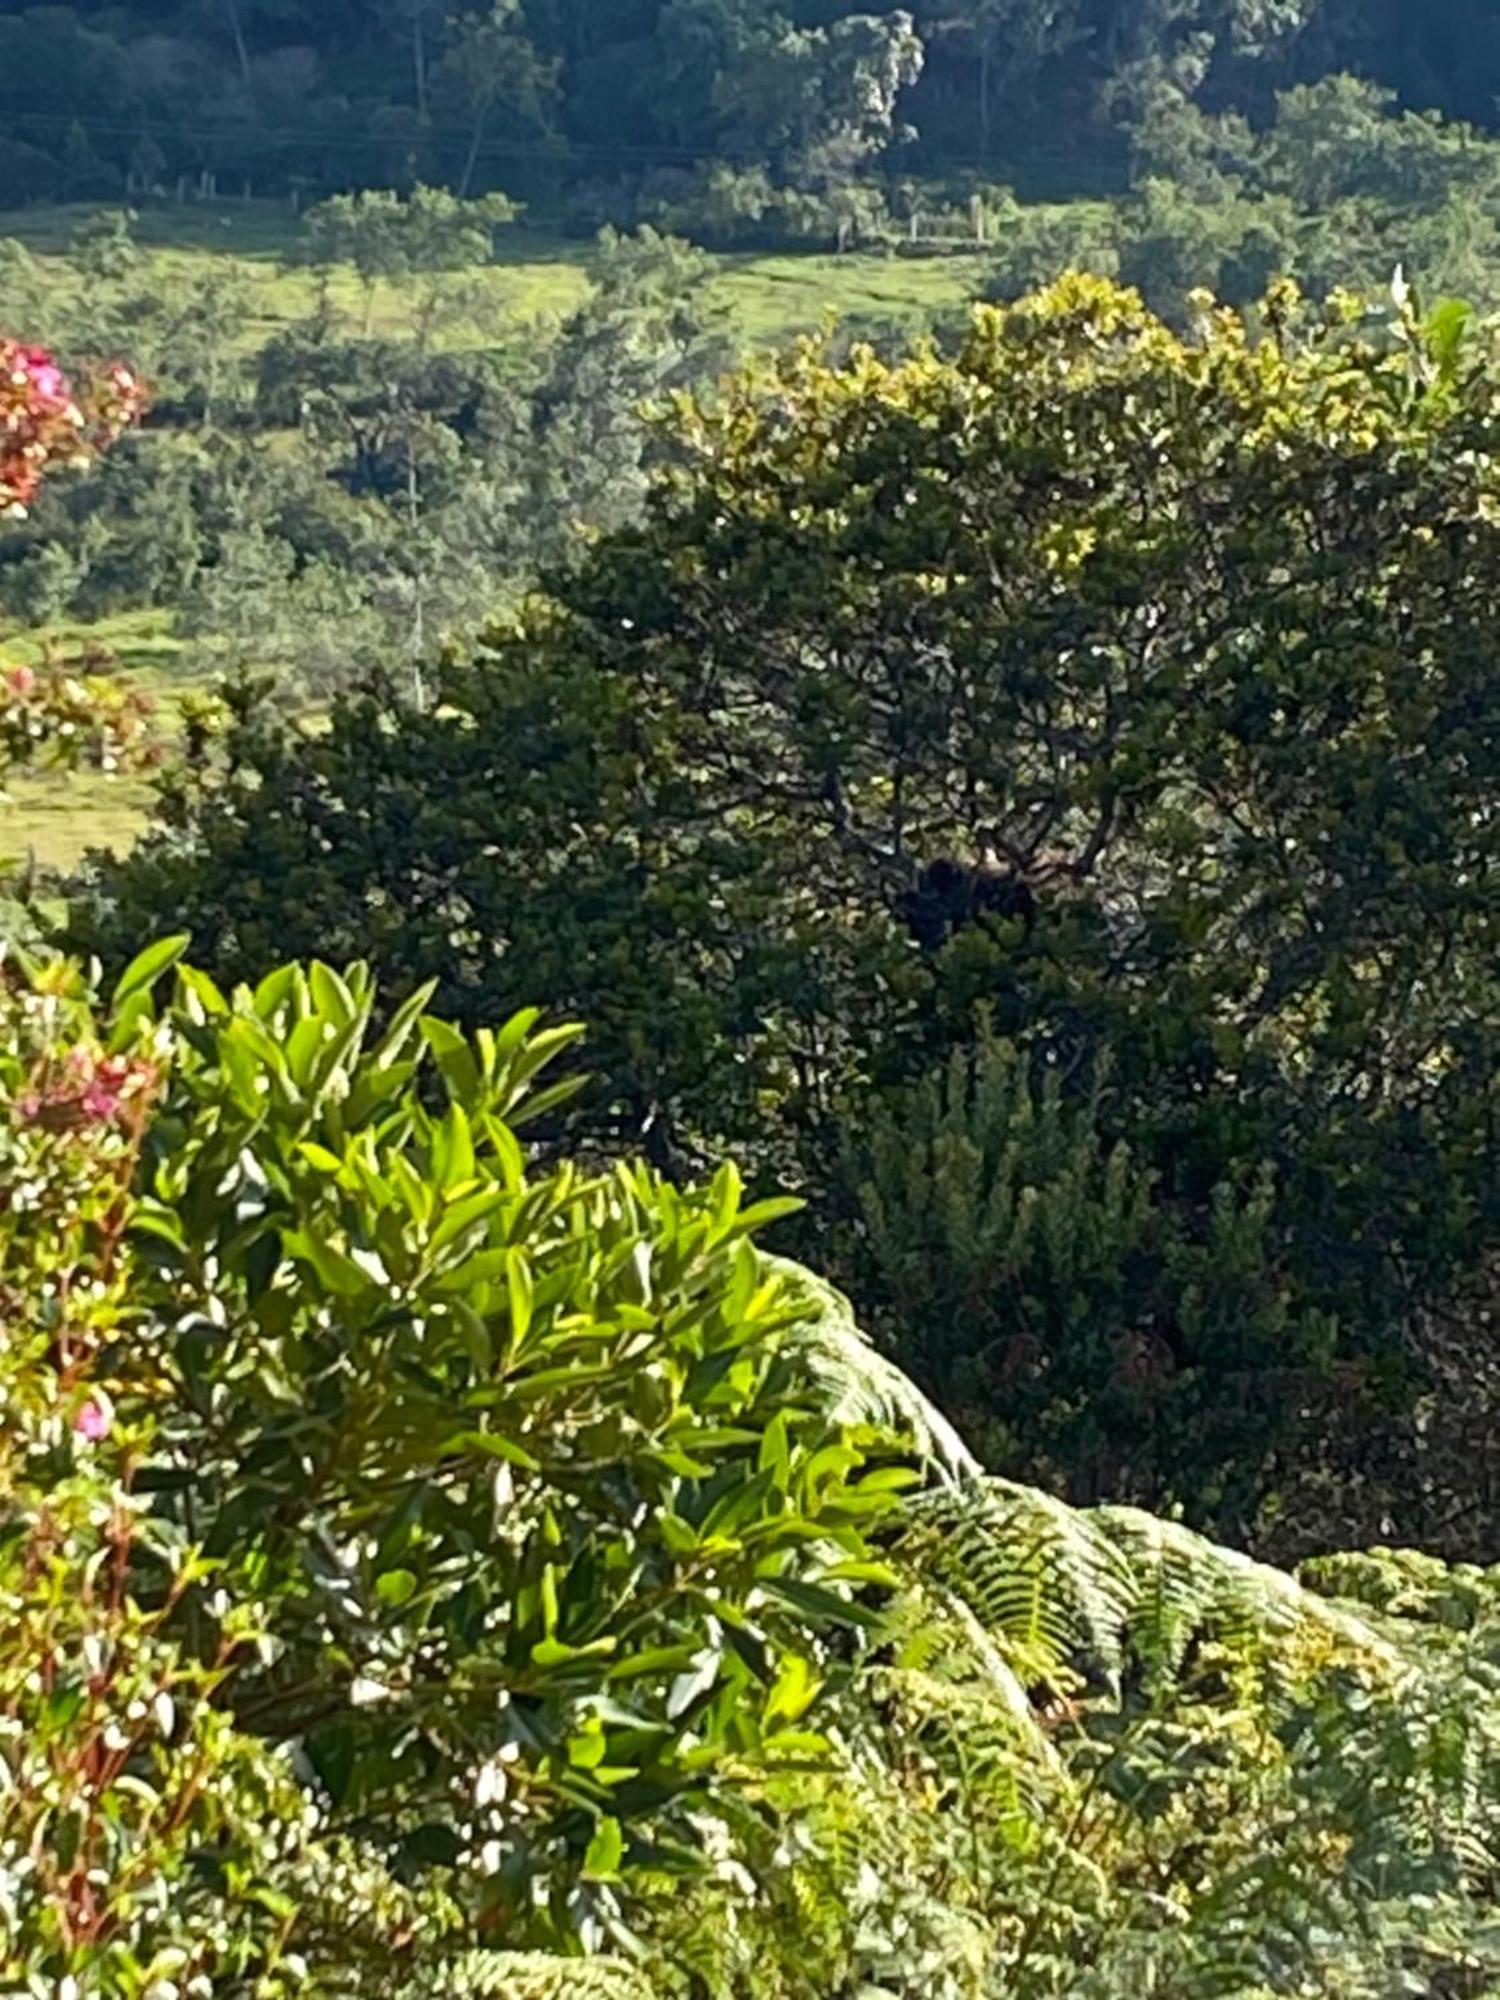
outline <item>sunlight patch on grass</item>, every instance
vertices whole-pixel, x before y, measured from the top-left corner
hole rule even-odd
[[[761,345],[816,328],[828,315],[919,322],[930,314],[958,308],[981,291],[987,260],[982,251],[941,258],[907,258],[883,251],[720,255],[713,292],[749,345]],[[318,299],[319,275],[296,264],[302,242],[300,220],[285,203],[228,203],[147,208],[140,215],[136,234],[164,276],[207,283],[209,270],[232,273],[249,287],[254,305],[243,349],[256,352],[276,332],[311,314]],[[473,316],[449,333],[453,345],[483,345],[539,319],[562,319],[586,299],[596,252],[591,241],[524,223],[499,231],[496,264],[474,275],[482,302]],[[86,207],[47,207],[0,214],[0,234],[15,237],[40,256],[62,258],[72,233],[92,211]],[[381,284],[374,290],[371,326],[375,335],[408,331],[411,314],[397,287]],[[342,267],[331,275],[331,295],[338,309],[357,325],[364,315],[363,291],[354,271]]]

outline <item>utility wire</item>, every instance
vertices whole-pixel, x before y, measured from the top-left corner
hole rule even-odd
[[[351,154],[390,151],[404,146],[469,148],[473,126],[426,122],[412,128],[356,133],[341,125],[267,126],[247,121],[242,124],[14,111],[6,113],[6,126],[13,137],[30,129],[64,136],[71,130],[128,139],[165,139],[212,148],[231,141],[239,151],[310,148]],[[766,154],[725,141],[710,148],[660,143],[584,141],[560,136],[554,139],[483,139],[475,158],[540,161],[559,166],[595,161],[685,167],[718,162],[743,166],[764,164]],[[1087,166],[1064,148],[1028,147],[1026,160],[1000,161],[973,154],[934,152],[918,145],[911,175],[941,171],[992,173],[1066,164],[1087,173]],[[899,176],[905,169],[887,157],[866,162],[864,170]]]

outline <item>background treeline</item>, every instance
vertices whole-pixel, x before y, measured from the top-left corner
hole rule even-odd
[[[183,6],[6,6],[0,10],[0,90],[6,179],[18,198],[94,197],[214,175],[221,190],[308,191],[426,179],[474,192],[499,185],[537,198],[600,183],[689,181],[704,161],[729,160],[814,192],[871,168],[922,175],[964,170],[1021,181],[1031,193],[1107,192],[1125,185],[1135,124],[1163,99],[1268,122],[1278,92],[1346,70],[1391,91],[1401,107],[1491,126],[1500,21],[1488,0],[1414,10],[1387,0],[919,0],[904,8],[830,0],[546,0],[392,0],[324,5],[295,0],[193,0]]]

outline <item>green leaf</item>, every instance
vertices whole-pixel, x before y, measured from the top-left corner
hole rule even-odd
[[[518,1347],[523,1343],[532,1323],[535,1292],[531,1268],[524,1252],[518,1248],[506,1252],[506,1277],[514,1344]]]
[[[434,1133],[431,1160],[433,1175],[438,1186],[445,1190],[464,1185],[474,1179],[475,1155],[470,1124],[461,1103],[454,1102]]]
[[[697,1652],[687,1666],[675,1676],[668,1690],[666,1713],[673,1722],[679,1721],[714,1688],[718,1680],[724,1657],[722,1649],[717,1645],[704,1647]]]
[[[876,1614],[859,1602],[846,1599],[830,1590],[795,1578],[769,1576],[758,1579],[759,1588],[819,1624],[829,1623],[866,1629],[874,1628],[878,1622]]]
[[[478,1067],[468,1041],[461,1032],[450,1024],[426,1015],[420,1023],[421,1032],[434,1056],[452,1103],[478,1104],[481,1081]]]
[[[351,1298],[369,1290],[372,1282],[371,1276],[342,1251],[317,1234],[302,1229],[283,1232],[283,1245],[288,1255],[309,1266],[321,1283],[338,1296]]]
[[[695,1555],[699,1547],[699,1538],[692,1526],[671,1511],[661,1511],[656,1515],[655,1524],[669,1552],[681,1558]]]
[[[726,1161],[715,1175],[709,1190],[709,1198],[717,1231],[727,1230],[738,1216],[743,1184],[738,1169],[733,1162]]]
[[[757,1453],[757,1470],[771,1472],[779,1489],[784,1492],[787,1488],[790,1462],[790,1442],[785,1412],[777,1412],[762,1434]]]
[[[609,1679],[614,1682],[657,1676],[667,1671],[678,1671],[693,1659],[697,1649],[692,1643],[672,1646],[661,1646],[641,1650],[618,1662],[609,1669]]]
[[[146,1234],[165,1242],[180,1252],[187,1252],[187,1238],[184,1224],[180,1215],[167,1205],[141,1200],[130,1217],[130,1230],[136,1234]]]
[[[769,1730],[779,1722],[794,1723],[800,1720],[816,1699],[822,1684],[820,1678],[814,1674],[809,1662],[799,1654],[789,1654],[782,1659],[775,1683],[766,1702],[764,1724]]]
[[[736,1219],[734,1227],[738,1233],[750,1233],[764,1228],[778,1220],[804,1210],[807,1204],[799,1198],[787,1196],[767,1198],[743,1210]]]
[[[252,1002],[256,1015],[263,1021],[268,1021],[278,1014],[297,989],[302,975],[296,964],[287,964],[276,968],[262,978],[253,991]]]
[[[394,1013],[385,1031],[368,1056],[368,1066],[376,1071],[389,1069],[400,1056],[437,988],[439,981],[432,979],[418,987]]]
[[[410,1601],[417,1588],[417,1579],[414,1573],[406,1569],[395,1569],[386,1572],[377,1579],[376,1593],[381,1602],[395,1608],[400,1608]]]
[[[141,951],[121,975],[114,989],[111,1004],[116,1010],[137,994],[147,991],[157,979],[183,956],[190,942],[188,934],[179,934],[159,940]]]
[[[206,972],[178,961],[178,983],[185,1010],[198,1020],[205,1020],[228,1012],[228,1002],[222,991]]]
[[[522,1146],[509,1126],[498,1118],[487,1117],[484,1122],[485,1133],[496,1154],[502,1180],[508,1192],[518,1192],[525,1184],[525,1156]]]
[[[247,1892],[250,1901],[267,1911],[279,1923],[287,1924],[297,1913],[297,1905],[291,1897],[267,1884],[262,1883],[252,1886]]]
[[[531,1662],[540,1667],[564,1666],[588,1660],[606,1658],[615,1651],[618,1643],[613,1636],[599,1639],[583,1646],[571,1646],[550,1637],[536,1642],[531,1649]]]
[[[432,1233],[428,1249],[435,1253],[447,1247],[458,1238],[493,1214],[507,1199],[505,1191],[499,1188],[485,1188],[473,1193],[453,1199],[444,1208]]]
[[[1450,375],[1457,364],[1468,329],[1474,318],[1473,308],[1464,300],[1448,297],[1436,302],[1427,317],[1424,329],[1430,351],[1445,375]]]
[[[579,1769],[594,1770],[602,1764],[607,1751],[607,1740],[601,1728],[568,1737],[566,1746],[570,1764]]]
[[[507,1108],[506,1117],[511,1125],[518,1128],[565,1104],[586,1088],[590,1080],[586,1074],[563,1078],[536,1091],[527,1090],[523,1096]]]
[[[731,1535],[754,1515],[763,1511],[775,1488],[775,1478],[772,1470],[768,1469],[754,1475],[727,1493],[713,1506],[702,1526],[701,1533],[704,1542],[719,1536]]]
[[[308,966],[307,970],[310,989],[315,1006],[326,1019],[339,1025],[345,1025],[355,1017],[358,1011],[352,995],[344,980],[324,961],[314,960]]]
[[[515,1441],[497,1433],[472,1430],[458,1433],[449,1438],[441,1449],[441,1456],[447,1456],[469,1452],[476,1452],[532,1472],[540,1471],[540,1462]]]
[[[586,1853],[584,1863],[584,1874],[593,1879],[613,1879],[617,1877],[624,1851],[623,1835],[618,1820],[606,1814],[598,1821]]]

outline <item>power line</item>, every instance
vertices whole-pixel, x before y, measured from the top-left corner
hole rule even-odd
[[[351,154],[387,153],[404,147],[467,150],[473,141],[472,127],[428,122],[416,130],[351,132],[347,127],[312,125],[272,127],[249,122],[228,128],[222,123],[17,111],[6,114],[12,137],[30,129],[64,136],[71,131],[134,140],[149,138],[214,148],[230,140],[240,151],[309,148]],[[482,139],[476,151],[476,159],[535,161],[562,167],[590,162],[689,167],[722,163],[745,167],[765,164],[765,154],[727,142],[711,150],[662,142],[599,142],[559,137],[554,140]],[[999,173],[1065,165],[1087,172],[1086,165],[1060,145],[1056,148],[1028,147],[1026,160],[998,161],[971,154],[933,152],[920,147],[909,172]],[[867,162],[864,170],[900,177],[902,164],[879,158]]]

